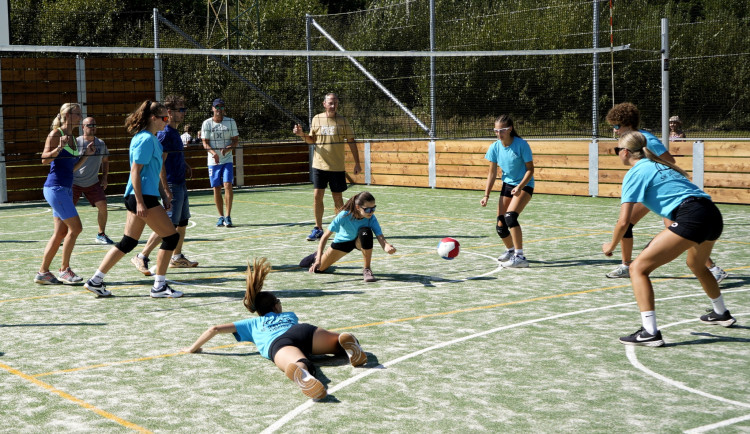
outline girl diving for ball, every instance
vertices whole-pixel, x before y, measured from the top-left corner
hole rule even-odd
[[[366,191],[358,193],[346,202],[341,210],[329,225],[321,238],[316,252],[302,259],[300,266],[308,269],[312,273],[324,271],[355,248],[362,252],[364,261],[363,278],[365,282],[372,282],[376,280],[370,268],[371,263],[374,234],[384,251],[389,254],[395,253],[396,249],[386,241],[377,219],[374,214],[376,208],[375,199],[371,193]],[[323,253],[327,242],[333,233],[337,233],[330,247]]]
[[[264,258],[254,259],[253,265],[248,264],[245,294],[243,304],[251,312],[257,312],[258,317],[241,320],[237,322],[209,327],[191,346],[181,351],[189,353],[201,352],[201,347],[217,334],[232,333],[237,341],[254,342],[261,355],[273,361],[280,370],[284,371],[287,377],[297,385],[306,396],[318,400],[324,398],[327,394],[325,387],[315,376],[316,368],[308,358],[312,355],[346,353],[352,366],[360,366],[367,362],[367,355],[362,349],[357,339],[350,333],[335,333],[309,324],[299,323],[298,318],[293,312],[283,312],[281,302],[273,293],[268,291],[262,292],[263,283],[271,270],[271,264]]]

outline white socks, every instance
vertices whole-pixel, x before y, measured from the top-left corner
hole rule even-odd
[[[656,323],[655,311],[647,311],[641,312],[642,324],[644,329],[651,335],[655,335],[658,331]]]
[[[515,251],[515,255],[520,257],[524,257],[523,253],[523,249],[514,249]]]
[[[714,312],[720,315],[721,315],[727,311],[727,309],[724,303],[723,296],[724,295],[721,295],[715,299],[711,299],[711,301],[713,308]]]
[[[154,289],[159,289],[163,287],[166,281],[165,275],[155,275],[154,285]]]
[[[104,280],[105,274],[98,269],[97,269],[93,276],[91,280],[94,284],[98,285]]]

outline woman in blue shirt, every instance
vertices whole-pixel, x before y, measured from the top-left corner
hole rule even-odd
[[[713,309],[699,319],[705,323],[728,327],[737,322],[726,308],[717,282],[705,264],[723,229],[722,215],[709,196],[688,180],[686,173],[675,165],[660,158],[647,148],[647,139],[641,132],[633,131],[622,135],[615,150],[624,165],[633,166],[624,177],[622,188],[620,216],[614,230],[611,242],[603,244],[602,249],[605,255],[610,256],[627,231],[636,204],[642,204],[651,211],[670,221],[669,225],[655,237],[630,265],[630,279],[642,319],[642,327],[634,333],[620,338],[620,342],[627,345],[662,346],[664,342],[656,324],[654,294],[649,275],[660,266],[670,262],[687,250],[687,263],[711,301]]]
[[[81,167],[89,155],[93,154],[96,149],[93,142],[89,143],[83,155],[80,154],[73,131],[83,119],[80,106],[75,103],[63,104],[52,125],[52,131],[48,134],[42,154],[42,164],[50,164],[50,171],[43,187],[43,195],[53,209],[54,231],[45,248],[40,268],[33,281],[39,284],[58,284],[62,282],[75,285],[83,280],[70,269],[70,258],[78,236],[82,230],[82,223],[73,202],[73,172]],[[60,247],[62,242],[63,248],[61,266],[57,279],[49,270],[52,261]]]
[[[125,206],[128,211],[123,238],[107,253],[93,277],[87,281],[84,287],[99,296],[107,296],[111,295],[103,281],[106,274],[119,260],[136,247],[146,224],[163,239],[158,254],[156,277],[149,296],[156,298],[177,298],[184,294],[180,291],[174,290],[166,283],[165,275],[172,254],[179,240],[179,236],[166,211],[159,202],[160,196],[159,188],[160,180],[167,177],[159,177],[163,170],[163,149],[156,136],[157,132],[163,130],[169,119],[166,107],[159,102],[145,101],[126,118],[125,125],[129,133],[134,135],[129,147],[130,175],[124,195]],[[171,194],[167,185],[163,183],[162,188],[166,196],[164,203],[168,208],[171,203]]]
[[[485,156],[490,163],[484,197],[480,201],[481,206],[485,208],[496,179],[498,166],[502,171],[502,185],[497,210],[497,219],[496,230],[507,249],[498,259],[505,268],[527,268],[529,264],[523,252],[522,230],[518,222],[518,217],[532,197],[534,188],[534,166],[532,154],[529,144],[519,136],[514,127],[513,121],[507,114],[496,118],[494,132],[498,140],[491,145]]]
[[[190,353],[200,352],[203,345],[217,334],[232,333],[237,341],[253,342],[262,356],[271,360],[298,386],[305,395],[316,400],[324,398],[327,394],[325,387],[315,376],[316,368],[308,358],[312,355],[329,354],[347,354],[352,366],[360,366],[367,362],[367,355],[362,349],[354,335],[350,333],[335,333],[309,324],[299,323],[297,316],[292,312],[283,312],[281,302],[272,292],[262,292],[263,284],[272,267],[265,258],[254,259],[253,265],[248,264],[245,294],[243,304],[251,312],[257,312],[258,317],[242,320],[232,323],[209,327],[194,343],[182,351]]]
[[[375,199],[371,193],[365,191],[357,194],[349,199],[338,214],[329,225],[321,238],[316,252],[302,259],[300,266],[304,268],[309,268],[310,273],[322,272],[356,248],[362,252],[364,261],[363,278],[365,282],[372,282],[376,281],[371,270],[371,265],[373,242],[373,233],[385,252],[389,254],[395,253],[396,249],[386,241],[378,222],[374,214],[376,208]],[[330,247],[323,254],[327,241],[333,233],[337,233]]]

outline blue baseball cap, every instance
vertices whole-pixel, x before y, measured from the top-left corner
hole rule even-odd
[[[224,100],[220,98],[216,98],[213,102],[212,107],[216,107],[218,105],[225,105],[225,104]]]

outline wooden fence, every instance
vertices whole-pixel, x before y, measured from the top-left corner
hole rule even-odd
[[[481,190],[485,188],[489,164],[483,157],[493,140],[480,141],[476,140],[464,141],[447,140],[434,142],[422,141],[362,141],[358,145],[363,173],[354,176],[352,156],[347,151],[347,169],[351,181],[362,184],[447,188]],[[616,142],[612,140],[597,142],[594,151],[589,140],[570,141],[528,140],[534,156],[535,172],[535,192],[542,193],[586,196],[619,197],[622,179],[627,171],[613,151]],[[693,142],[670,142],[670,152],[675,156],[677,164],[692,174],[697,162],[697,171],[702,177],[702,187],[719,203],[750,204],[750,141],[700,141],[695,147]],[[494,190],[499,190],[501,183],[498,178]],[[694,159],[694,147],[698,151]]]

